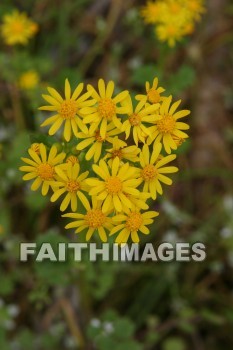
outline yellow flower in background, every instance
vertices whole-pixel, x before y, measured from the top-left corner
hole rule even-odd
[[[110,236],[115,234],[119,232],[115,242],[119,244],[123,244],[128,242],[129,238],[135,243],[139,243],[139,231],[143,234],[148,235],[150,232],[146,225],[153,224],[153,218],[159,215],[159,213],[154,211],[150,211],[143,213],[136,209],[134,210],[130,210],[125,214],[121,214],[117,215],[112,219],[116,226],[110,231]]]
[[[203,15],[206,11],[204,4],[204,0],[188,0],[190,1],[183,0],[184,5],[187,7],[190,12],[191,16],[195,19],[193,20],[200,20],[202,13]]]
[[[132,100],[130,96],[124,101],[124,105],[128,105],[128,114],[127,112],[128,120],[124,121],[122,127],[122,131],[124,131],[126,135],[126,139],[128,139],[130,135],[131,131],[132,131],[134,141],[137,146],[139,141],[145,143],[146,137],[151,134],[146,125],[148,123],[153,123],[159,118],[154,114],[159,108],[160,104],[155,104],[147,106],[145,105],[146,103],[145,99],[139,102],[134,111]]]
[[[162,141],[166,152],[170,154],[172,149],[177,150],[177,144],[173,137],[178,137],[184,139],[188,138],[188,136],[183,130],[189,130],[189,125],[178,120],[190,114],[190,110],[184,110],[176,111],[182,101],[180,100],[176,102],[171,105],[172,100],[172,96],[165,98],[162,103],[158,112],[160,119],[156,122],[156,126],[152,127],[153,131],[148,139],[148,144],[151,144],[153,141],[158,142]]]
[[[109,159],[107,163],[111,166],[113,160],[117,157],[122,161],[123,160],[130,161],[134,163],[135,162],[139,161],[138,153],[139,154],[140,153],[140,149],[136,146],[135,145],[131,146],[127,146],[127,143],[121,140],[117,137],[115,137],[112,143],[112,148],[110,149],[106,149],[107,154],[104,159]]]
[[[84,230],[87,230],[86,235],[86,241],[89,241],[95,232],[97,231],[102,242],[107,242],[107,235],[106,231],[109,232],[112,227],[111,218],[108,217],[108,212],[104,213],[101,206],[102,202],[97,200],[96,197],[92,197],[92,205],[91,207],[88,201],[84,201],[83,204],[86,210],[85,214],[76,213],[72,213],[64,214],[63,217],[67,217],[75,220],[64,227],[67,229],[76,228],[75,233],[78,233]]]
[[[86,180],[86,182],[90,187],[89,196],[97,196],[98,200],[103,200],[103,206],[102,208],[104,213],[108,211],[113,210],[120,212],[122,211],[124,206],[128,206],[128,208],[132,208],[132,204],[125,194],[131,194],[137,196],[141,193],[135,188],[139,186],[141,181],[136,177],[136,170],[134,167],[130,167],[128,163],[120,166],[120,161],[117,156],[112,163],[111,169],[107,166],[106,162],[100,159],[99,165],[94,164],[92,167],[94,171],[101,179],[91,178]]]
[[[183,32],[179,25],[174,25],[174,23],[169,22],[167,23],[163,23],[157,26],[155,30],[156,32],[156,34],[159,40],[163,42],[167,41],[169,46],[173,47],[174,46],[176,42],[181,40],[183,36]]]
[[[63,134],[66,141],[69,142],[73,133],[77,138],[78,129],[85,133],[89,133],[86,125],[84,125],[79,113],[81,108],[92,105],[95,101],[87,100],[90,96],[90,91],[80,96],[84,86],[81,82],[76,88],[71,96],[71,86],[67,78],[65,81],[65,99],[53,88],[49,87],[47,89],[50,95],[42,95],[43,97],[50,105],[40,107],[39,110],[52,111],[57,113],[44,121],[41,125],[43,127],[52,124],[49,130],[49,135],[54,135],[62,126],[64,124]]]
[[[40,146],[40,151],[39,155],[31,148],[28,149],[28,152],[31,158],[20,158],[28,165],[24,166],[20,166],[19,170],[27,173],[27,174],[23,176],[23,180],[27,180],[26,181],[34,179],[34,181],[31,186],[31,190],[36,191],[42,185],[42,195],[46,195],[51,185],[52,189],[57,186],[57,182],[55,179],[55,166],[59,164],[63,161],[65,157],[65,153],[57,153],[57,148],[53,145],[48,155],[45,145],[41,143]]]
[[[18,84],[21,89],[24,90],[31,90],[37,87],[39,83],[39,76],[37,72],[33,70],[31,70],[22,74],[19,78]]]
[[[141,9],[141,15],[144,19],[145,23],[151,24],[155,24],[156,22],[160,20],[161,12],[163,4],[163,1],[148,1],[146,5]]]
[[[155,143],[153,147],[153,151],[151,155],[150,154],[148,145],[144,145],[142,151],[140,155],[140,163],[141,167],[140,176],[141,179],[144,184],[143,188],[143,192],[150,192],[151,198],[155,200],[157,196],[157,191],[161,196],[163,192],[160,182],[170,185],[172,184],[172,180],[165,175],[164,174],[170,173],[174,173],[178,171],[178,168],[174,166],[170,166],[162,167],[165,165],[175,159],[177,155],[171,155],[161,158],[163,159],[158,160],[162,147],[162,143]]]
[[[204,2],[203,0],[164,0],[162,1],[148,1],[146,5],[141,9],[141,15],[145,23],[150,24],[155,24],[155,31],[156,35],[161,42],[167,42],[169,46],[173,46],[185,36],[191,34],[194,30],[195,26],[195,22],[197,22],[205,11]]]
[[[88,200],[82,192],[86,190],[86,186],[84,181],[87,177],[89,173],[88,171],[80,174],[80,165],[77,163],[73,165],[70,161],[65,167],[63,165],[55,167],[55,171],[58,176],[56,177],[57,185],[51,198],[51,202],[55,202],[61,195],[66,194],[61,204],[60,209],[62,211],[66,210],[70,203],[72,211],[77,211],[77,206],[78,198],[83,203]]]
[[[98,129],[100,133],[100,136],[104,139],[106,136],[107,129],[107,125],[112,122],[117,128],[121,129],[121,122],[118,116],[124,114],[128,112],[127,106],[123,107],[117,105],[126,99],[129,93],[128,91],[124,91],[120,93],[113,97],[115,86],[113,81],[111,81],[106,85],[103,79],[98,80],[98,93],[92,85],[88,85],[87,88],[93,98],[93,101],[97,103],[91,107],[86,107],[81,109],[81,112],[84,116],[83,122],[91,124],[90,129],[90,133],[92,133]]]
[[[147,81],[145,85],[146,89],[146,95],[140,94],[135,96],[135,99],[139,101],[142,100],[146,99],[148,103],[155,104],[160,103],[163,98],[162,96],[161,98],[161,93],[162,93],[166,90],[163,88],[158,86],[158,79],[156,76],[153,81],[152,86],[149,85],[151,84]]]
[[[113,143],[113,136],[118,135],[121,131],[115,127],[116,126],[112,123],[111,123],[107,125],[107,129],[106,131],[105,138],[100,137],[100,130],[96,130],[91,133],[89,132],[88,134],[84,133],[78,133],[78,139],[84,139],[83,141],[79,142],[79,143],[76,148],[78,150],[83,150],[88,147],[90,146],[90,147],[85,156],[85,159],[88,160],[94,158],[94,163],[97,163],[101,155],[102,151],[102,147],[104,142]],[[119,140],[120,143],[124,145],[123,141]]]
[[[9,14],[5,14],[3,17],[3,22],[1,26],[1,33],[4,40],[7,45],[11,45],[22,44],[24,45],[28,43],[29,39],[33,37],[38,30],[38,25],[30,19],[28,18],[26,13],[20,13],[20,12],[16,10]]]

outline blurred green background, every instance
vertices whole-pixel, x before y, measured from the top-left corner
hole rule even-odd
[[[140,8],[146,1],[128,0],[31,0],[23,1],[3,0],[0,4],[0,23],[4,15],[15,9],[26,12],[39,26],[38,34],[26,46],[8,47],[0,40],[0,266],[0,350],[90,349],[105,350],[176,350],[233,349],[233,168],[232,155],[233,133],[232,121],[233,103],[233,57],[232,4],[230,0],[209,0],[206,4],[207,10],[192,36],[185,38],[172,49],[157,40],[151,27],[144,24],[140,14]],[[113,79],[119,89],[130,89],[134,94],[144,92],[145,80],[152,81],[154,76],[158,76],[167,93],[172,93],[176,99],[182,98],[182,106],[191,110],[189,122],[191,126],[190,139],[179,148],[178,164],[180,171],[174,178],[174,183],[157,202],[156,208],[161,213],[151,230],[151,234],[141,243],[151,242],[156,245],[163,241],[176,242],[204,242],[207,249],[207,258],[204,262],[172,263],[153,262],[139,263],[90,262],[86,259],[80,263],[71,259],[65,263],[19,263],[19,242],[51,242],[55,247],[58,242],[78,241],[71,231],[64,231],[64,221],[60,219],[59,204],[52,204],[38,192],[32,193],[28,184],[23,183],[18,169],[30,143],[37,140],[43,116],[37,109],[42,103],[41,95],[48,84],[63,92],[64,78],[68,77],[73,87],[80,81],[95,84],[100,77],[108,80]],[[36,71],[40,80],[34,89],[22,89],[17,85],[21,75],[28,70]]]

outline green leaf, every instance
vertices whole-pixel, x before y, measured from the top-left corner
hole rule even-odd
[[[129,320],[125,318],[121,318],[116,321],[114,325],[114,333],[116,337],[124,339],[126,338],[130,338],[132,335],[133,337],[134,327],[133,323]]]
[[[157,77],[160,79],[161,79],[162,75],[162,73],[160,69],[155,65],[150,65],[144,65],[143,66],[138,68],[134,71],[131,80],[132,78],[132,83],[136,84],[140,86],[145,86],[145,82],[148,81],[151,83],[152,83],[154,78]]]
[[[176,73],[171,74],[171,77],[169,78],[167,83],[168,87],[167,91],[168,91],[172,94],[177,95],[189,87],[194,83],[195,77],[195,72],[194,68],[188,65],[182,65]]]

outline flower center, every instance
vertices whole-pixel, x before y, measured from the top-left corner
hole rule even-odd
[[[101,117],[104,118],[111,120],[114,116],[116,113],[116,106],[112,99],[108,98],[104,98],[100,100],[98,106],[98,111]]]
[[[143,170],[142,169],[141,174],[144,180],[147,181],[153,180],[157,175],[157,171],[155,167],[153,165],[149,164],[150,165],[145,166]]]
[[[16,22],[12,23],[12,31],[16,32],[17,33],[22,33],[24,29],[24,28],[23,24],[19,21],[14,21]]]
[[[60,111],[60,115],[61,113],[62,118],[67,119],[73,119],[75,116],[77,112],[77,105],[75,101],[71,100],[64,100],[61,104]]]
[[[66,187],[67,191],[72,192],[70,193],[76,192],[80,189],[80,185],[78,181],[72,180],[71,180],[66,183]]]
[[[176,29],[174,25],[168,25],[167,28],[167,34],[171,36],[175,36],[177,33],[177,27]]]
[[[72,155],[68,157],[66,161],[66,163],[70,163],[74,165],[74,164],[79,163],[78,158]]]
[[[121,159],[123,155],[122,152],[122,150],[120,149],[118,150],[113,150],[112,153],[112,159],[117,158],[115,157],[119,157],[119,159]]]
[[[54,175],[54,167],[47,163],[41,163],[37,168],[37,172],[39,177],[44,180],[52,180]]]
[[[148,91],[147,96],[147,97],[150,103],[154,104],[159,102],[160,100],[160,94],[156,89],[152,88]]]
[[[103,142],[106,140],[104,139],[100,136],[100,132],[98,129],[95,133],[95,139],[99,142]]]
[[[132,126],[136,126],[140,125],[141,121],[141,117],[138,115],[134,113],[129,117],[129,122],[130,122]]]
[[[179,5],[180,4],[174,3],[173,2],[170,6],[170,9],[173,14],[178,14],[179,13],[181,9]]]
[[[100,209],[92,209],[91,211],[90,209],[84,217],[84,221],[85,220],[87,225],[92,228],[97,228],[103,226],[106,220],[106,216],[104,215]]]
[[[173,117],[169,115],[164,115],[162,119],[158,121],[157,126],[159,132],[164,134],[167,133],[172,133],[175,127],[175,123],[176,123],[174,118]]]
[[[131,212],[126,221],[126,228],[130,229],[128,230],[131,231],[138,231],[143,222],[143,220],[142,215],[138,212]]]
[[[192,1],[189,1],[188,6],[190,10],[197,12],[200,10],[200,3],[199,5],[198,1],[194,0],[195,1],[190,0]]]
[[[122,188],[122,184],[121,180],[117,177],[116,176],[112,176],[108,178],[105,183],[106,185],[106,190],[111,194],[116,194],[120,192],[121,192]]]

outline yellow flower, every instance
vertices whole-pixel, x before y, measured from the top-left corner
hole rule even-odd
[[[40,143],[33,143],[30,148],[38,155],[40,154]]]
[[[49,135],[54,135],[62,125],[64,122],[64,129],[63,134],[66,141],[68,142],[70,141],[72,132],[77,137],[79,127],[83,132],[87,133],[88,131],[87,127],[83,123],[83,122],[80,118],[80,109],[86,106],[89,106],[93,104],[93,101],[87,100],[91,93],[88,92],[80,96],[83,89],[83,83],[80,83],[76,88],[73,94],[71,96],[71,88],[68,79],[66,79],[65,84],[65,99],[54,89],[50,87],[47,88],[50,95],[42,95],[45,100],[51,105],[47,106],[43,106],[39,108],[40,110],[53,111],[57,113],[44,121],[41,125],[43,127],[52,124],[49,130]]]
[[[169,46],[171,47],[175,46],[176,41],[180,41],[184,34],[181,26],[177,25],[177,24],[174,19],[172,22],[168,21],[158,25],[155,30],[158,38],[161,42],[167,41]]]
[[[95,106],[82,108],[81,112],[84,116],[83,123],[90,123],[90,133],[92,133],[98,129],[100,133],[100,135],[103,139],[106,137],[107,127],[108,123],[114,122],[113,123],[117,128],[121,129],[121,123],[117,115],[124,114],[128,112],[128,108],[116,105],[124,100],[128,95],[128,91],[124,91],[113,97],[114,87],[114,83],[115,82],[111,81],[106,85],[103,79],[98,80],[98,88],[99,92],[96,91],[93,86],[89,85],[87,86],[88,90],[91,94],[94,100],[92,101],[96,102]]]
[[[136,178],[136,170],[134,167],[130,167],[128,163],[127,163],[120,167],[120,161],[117,156],[113,161],[111,168],[111,174],[107,165],[104,160],[100,160],[99,165],[94,164],[92,167],[94,171],[101,179],[92,178],[85,181],[91,188],[89,192],[90,196],[94,196],[97,195],[97,198],[104,201],[102,209],[104,213],[111,210],[115,210],[121,212],[124,206],[128,206],[128,208],[132,208],[132,204],[125,194],[131,194],[137,196],[141,193],[136,189],[141,181]]]
[[[1,32],[4,40],[7,45],[23,44],[23,45],[27,44],[30,38],[33,37],[38,30],[38,26],[36,23],[29,19],[25,13],[21,13],[16,10],[11,13],[12,14],[7,14],[3,16],[3,23],[1,27]]]
[[[174,135],[172,135],[172,137],[177,146],[177,147],[181,145],[185,142],[185,139],[178,137]]]
[[[93,234],[97,231],[100,237],[103,242],[107,242],[107,237],[106,230],[110,231],[112,227],[111,218],[107,217],[108,213],[104,213],[101,207],[102,202],[95,199],[95,197],[92,197],[92,205],[91,207],[88,201],[84,201],[83,204],[86,210],[85,214],[76,213],[72,213],[64,214],[63,217],[71,218],[76,220],[70,223],[65,226],[65,229],[76,228],[75,234],[87,229],[88,229],[86,235],[86,240],[89,241]]]
[[[74,165],[74,164],[79,163],[79,162],[78,158],[72,155],[70,156],[66,159],[66,163],[70,163]]]
[[[179,119],[184,117],[190,114],[190,110],[184,110],[176,111],[182,101],[180,100],[176,102],[171,105],[172,99],[172,95],[163,101],[158,112],[160,119],[156,122],[156,126],[152,127],[153,131],[151,133],[151,137],[148,138],[148,145],[155,140],[155,142],[159,142],[162,140],[165,150],[169,154],[171,153],[171,149],[177,150],[177,145],[173,138],[175,136],[184,139],[188,138],[188,135],[181,130],[189,130],[189,125],[185,123],[179,121]]]
[[[163,174],[174,173],[178,171],[178,167],[170,166],[163,167],[163,166],[176,158],[176,155],[171,155],[161,158],[163,159],[158,160],[162,147],[162,143],[155,143],[153,147],[153,151],[150,157],[149,147],[145,144],[140,155],[140,163],[141,167],[140,176],[142,182],[144,183],[143,192],[150,192],[151,198],[155,200],[157,196],[157,191],[161,196],[163,192],[160,182],[162,182],[168,185],[172,185],[172,180]]]
[[[144,125],[148,123],[153,123],[159,118],[155,116],[155,111],[159,109],[159,104],[147,105],[145,99],[139,102],[134,111],[132,101],[130,95],[123,103],[128,106],[129,113],[127,113],[128,119],[124,122],[122,126],[122,131],[126,132],[126,140],[130,136],[131,128],[133,132],[133,138],[136,145],[138,146],[138,142],[140,141],[144,143],[146,138],[150,133],[149,129]]]
[[[142,7],[141,11],[141,15],[144,19],[145,23],[152,24],[153,24],[159,21],[160,19],[162,6],[162,1],[148,1],[144,7]]]
[[[138,209],[134,209],[128,211],[126,215],[119,214],[112,218],[113,222],[117,225],[110,231],[110,236],[119,232],[115,242],[121,244],[127,243],[128,239],[131,238],[134,243],[139,243],[139,232],[146,235],[150,233],[149,229],[146,226],[153,223],[152,217],[153,218],[159,215],[159,213],[154,211],[149,211],[142,214]]]
[[[80,174],[80,167],[78,163],[75,164],[69,163],[64,167],[63,165],[55,167],[55,171],[57,175],[58,175],[56,179],[58,183],[54,193],[51,198],[51,201],[54,202],[62,195],[66,193],[66,195],[61,204],[60,209],[62,211],[66,210],[69,204],[71,203],[71,207],[72,211],[77,211],[77,197],[83,203],[87,200],[84,194],[82,193],[86,188],[84,181],[87,177],[89,173],[88,171]]]
[[[28,150],[29,156],[30,154],[31,159],[27,158],[20,158],[28,165],[19,167],[19,169],[24,172],[27,172],[27,174],[23,176],[23,180],[30,180],[35,179],[31,186],[32,191],[36,191],[42,184],[42,195],[47,195],[50,185],[53,189],[55,185],[57,187],[57,182],[55,180],[55,166],[61,163],[65,157],[65,153],[61,153],[57,154],[57,148],[53,145],[48,155],[46,149],[45,145],[41,143],[40,146],[40,151],[39,156],[33,149],[29,148]]]
[[[127,143],[121,140],[117,137],[115,137],[112,143],[113,143],[112,148],[110,149],[106,149],[107,154],[104,159],[109,159],[108,164],[111,166],[113,160],[117,157],[121,160],[127,160],[133,162],[138,162],[139,160],[138,154],[140,153],[140,149],[136,146],[135,145],[127,147]]]
[[[113,141],[113,136],[117,135],[122,132],[121,131],[115,127],[116,126],[112,123],[111,123],[107,125],[107,129],[106,131],[105,138],[100,137],[100,131],[96,130],[91,133],[89,132],[88,134],[84,133],[78,133],[78,139],[85,139],[76,146],[77,150],[82,150],[90,146],[91,146],[87,152],[84,159],[88,160],[92,159],[94,156],[94,163],[97,163],[101,155],[102,151],[102,147],[105,142],[112,143]],[[119,143],[124,144],[124,142],[120,140],[119,139]]]
[[[149,103],[154,104],[156,104],[160,102],[163,98],[162,96],[161,98],[161,92],[162,94],[165,90],[164,88],[160,87],[158,87],[158,79],[156,76],[153,81],[153,83],[151,87],[150,84],[147,80],[145,87],[146,85],[146,95],[136,95],[135,99],[139,101],[142,100],[146,99]]]
[[[39,82],[39,76],[37,72],[33,70],[31,70],[22,74],[19,79],[19,87],[24,90],[31,90],[38,86]]]
[[[135,208],[146,210],[150,207],[149,206],[146,202],[151,197],[150,193],[142,192],[140,190],[140,194],[138,195],[137,196],[125,193],[124,193],[129,200],[130,200]],[[126,204],[125,207],[123,203],[123,212],[127,212],[128,210],[128,208]]]
[[[192,16],[194,20],[200,20],[201,15],[206,12],[204,5],[204,0],[193,0],[185,1],[187,0],[182,0],[182,1],[186,7],[187,5],[188,10],[190,11],[190,15]]]
[[[166,0],[162,1],[158,1],[154,2],[150,1],[141,9],[141,14],[144,19],[145,23],[152,24],[156,24],[155,32],[159,40],[168,42],[168,46],[174,46],[176,42],[180,40],[185,36],[190,34],[194,31],[194,27],[195,21],[199,21],[201,14],[205,13],[205,9],[203,5],[203,0]]]

